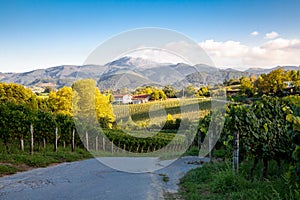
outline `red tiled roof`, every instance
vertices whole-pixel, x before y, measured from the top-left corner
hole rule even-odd
[[[151,95],[147,94],[141,94],[139,95],[133,95],[132,100],[142,100],[147,98]]]

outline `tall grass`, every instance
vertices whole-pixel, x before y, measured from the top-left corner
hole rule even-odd
[[[239,174],[233,174],[231,163],[222,162],[224,163],[210,163],[189,172],[181,179],[179,192],[182,198],[191,200],[202,199],[269,199],[300,199],[299,187],[296,185],[291,185],[284,175],[287,170],[288,166],[284,164],[282,174],[280,177],[276,177],[276,163],[274,162],[270,163],[270,173],[268,179],[262,179],[261,174],[262,166],[260,164],[255,172],[254,181],[249,181],[248,174],[251,166],[251,162],[245,162],[240,165]]]

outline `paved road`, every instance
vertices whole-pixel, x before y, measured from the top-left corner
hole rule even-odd
[[[196,161],[200,159],[196,157],[185,157],[179,159],[167,167],[154,172],[142,173],[132,173],[122,172],[105,166],[95,159],[91,159],[72,163],[65,163],[46,168],[41,168],[13,175],[0,178],[0,199],[4,200],[8,199],[13,200],[58,199],[68,199],[77,200],[81,199],[88,200],[92,199],[119,200],[131,200],[129,199],[140,200],[163,199],[163,193],[167,191],[172,192],[176,192],[179,179],[185,172],[200,165],[187,164],[188,161]],[[167,182],[162,181],[162,173],[171,179]]]

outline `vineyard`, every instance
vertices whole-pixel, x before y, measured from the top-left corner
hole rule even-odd
[[[50,148],[48,146],[52,146],[54,152],[57,152],[59,148],[70,148],[72,152],[77,148],[84,148],[90,151],[96,152],[125,153],[150,153],[159,152],[160,148],[167,152],[177,151],[182,153],[188,146],[191,142],[192,134],[196,134],[196,130],[192,133],[188,130],[192,123],[197,123],[197,119],[209,113],[211,104],[210,99],[178,99],[163,101],[156,101],[143,104],[133,105],[123,105],[111,106],[107,98],[98,92],[94,93],[93,81],[88,80],[78,82],[71,88],[63,88],[54,93],[50,93],[48,98],[44,97],[40,98],[28,90],[21,86],[16,84],[1,84],[3,94],[0,105],[0,125],[1,127],[0,142],[5,148],[0,149],[4,155],[13,152],[17,142],[21,152],[29,152],[33,154]],[[86,102],[87,93],[94,94],[95,98],[96,110],[98,123],[92,124],[80,120],[80,117],[87,118],[92,108]],[[78,106],[87,110],[85,112],[75,111],[81,114],[79,117],[73,115],[72,100],[73,92],[76,92],[76,98],[78,98]],[[180,127],[182,131],[178,131]]]
[[[211,100],[206,98],[202,99],[191,98],[187,99],[177,99],[165,101],[156,101],[143,104],[116,105],[113,106],[113,111],[118,120],[121,121],[121,120],[126,121],[130,114],[132,120],[136,122],[146,122],[150,120],[150,119],[156,122],[160,122],[165,121],[166,115],[168,114],[172,115],[174,119],[178,119],[182,118],[183,113],[187,116],[192,116],[197,115],[200,119],[207,114],[210,109],[211,105]]]
[[[282,98],[266,96],[256,97],[255,101],[247,101],[248,104],[244,104],[235,102],[227,106],[224,125],[217,143],[211,153],[219,158],[208,164],[204,164],[203,167],[192,170],[185,175],[181,180],[179,194],[182,199],[300,199],[300,190],[299,186],[300,180],[300,155],[299,151],[300,139],[299,101],[300,99],[298,95],[293,95]],[[208,137],[213,137],[215,131],[208,131],[211,124],[216,131],[221,126],[223,113],[212,109],[211,113],[200,120],[198,137],[194,141],[202,150],[204,139]]]

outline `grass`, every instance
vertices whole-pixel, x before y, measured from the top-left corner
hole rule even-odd
[[[300,199],[299,187],[296,186],[292,187],[284,176],[277,177],[275,176],[276,170],[276,166],[274,162],[270,163],[269,176],[266,180],[261,178],[261,163],[255,171],[255,177],[253,181],[248,180],[248,173],[252,163],[250,162],[245,162],[240,165],[239,175],[237,175],[232,172],[232,167],[231,163],[221,162],[223,163],[208,163],[203,165],[203,166],[190,171],[181,179],[179,193],[175,195],[180,195],[181,199],[193,200],[204,199],[252,199]],[[283,171],[287,171],[287,166],[283,166]],[[173,199],[170,196],[169,199]]]
[[[18,173],[16,172],[21,171],[21,169],[17,168],[17,167],[10,164],[2,164],[4,163],[0,164],[0,176],[3,175],[8,175]]]
[[[30,155],[28,151],[22,152],[18,150],[14,149],[9,155],[2,148],[0,152],[0,177],[6,175],[12,174],[32,169],[32,168],[45,167],[55,164],[65,162],[71,162],[79,160],[87,159],[92,157],[90,153],[83,149],[77,148],[75,152],[71,152],[71,148],[59,148],[57,152],[53,152],[52,146],[42,150],[39,152],[34,152],[34,155]]]
[[[198,147],[194,146],[192,146],[181,156],[198,156],[199,155],[199,151]]]

